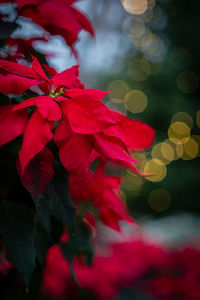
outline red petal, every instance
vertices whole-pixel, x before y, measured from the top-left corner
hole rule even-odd
[[[91,134],[103,131],[105,129],[117,123],[115,121],[112,113],[102,102],[96,101],[91,97],[85,96],[79,96],[74,98],[68,102],[67,107],[67,116],[69,120],[70,125],[73,131],[78,133],[85,134]]]
[[[13,62],[8,61],[0,59],[0,68],[1,68],[9,73],[13,73],[14,74],[23,76],[28,77],[34,78],[35,79],[39,79],[38,76],[30,67]]]
[[[72,89],[66,90],[65,95],[70,97],[73,98],[79,96],[89,96],[95,99],[96,100],[101,100],[108,94],[110,93],[103,91],[95,89],[74,89],[76,88]]]
[[[139,150],[144,149],[152,145],[155,135],[155,130],[148,125],[142,122],[134,120],[132,120],[123,115],[120,115],[121,119],[120,126],[123,134],[127,142],[128,146],[132,149]]]
[[[4,76],[0,75],[0,93],[11,94],[13,94],[18,95],[23,93],[32,86],[40,83],[40,81],[33,79],[23,77],[16,75],[12,75],[8,74],[10,75]]]
[[[22,177],[21,175],[21,180],[26,189],[29,191],[34,199],[38,199],[42,194],[44,191],[46,186],[51,179],[54,173],[54,171],[52,167],[52,165],[54,161],[54,157],[52,153],[48,148],[45,148],[40,152],[31,160],[27,166],[23,175]]]
[[[55,88],[59,88],[57,87],[62,86],[69,88],[83,88],[84,86],[81,82],[78,77],[79,73],[79,66],[77,65],[68,69],[63,71],[64,72],[59,73],[52,78],[52,80],[51,80]]]
[[[66,119],[63,119],[59,124],[55,132],[55,141],[59,148],[59,153],[61,161],[69,173],[70,191],[72,198],[78,198],[81,194],[88,180],[88,176],[90,163],[89,160],[90,154],[92,150],[92,145],[91,141],[89,137],[77,134],[72,132],[70,127]]]
[[[138,170],[131,164],[138,161],[134,159],[125,152],[120,146],[120,145],[113,143],[106,139],[103,134],[96,134],[95,137],[95,142],[94,146],[95,150],[107,158],[113,160],[118,164],[129,168],[138,173]]]
[[[38,111],[36,110],[32,115],[30,119],[27,124],[23,137],[23,141],[21,149],[19,153],[19,159],[21,170],[21,172],[22,176],[24,172],[26,167],[32,158],[42,150],[48,142],[52,139],[53,135],[50,128],[50,122],[49,122],[42,118],[42,117]]]
[[[32,56],[33,61],[32,64],[32,68],[35,72],[35,73],[39,75],[39,77],[42,77],[40,78],[48,82],[50,81],[45,73],[36,57]]]
[[[9,142],[17,137],[23,133],[27,121],[28,115],[28,114],[26,110],[16,111],[12,112],[14,105],[9,105],[7,106],[1,106],[0,109],[0,129],[1,127],[0,136],[0,145],[2,145]]]
[[[62,113],[59,105],[52,97],[48,96],[41,96],[39,97],[35,97],[37,98],[35,102],[36,105],[38,109],[42,116],[50,121],[53,121],[60,120],[62,116]]]
[[[73,8],[73,12],[77,19],[79,23],[80,25],[81,23],[82,29],[84,29],[88,32],[93,36],[94,36],[94,31],[92,26],[90,22],[86,16],[79,11],[77,9]]]

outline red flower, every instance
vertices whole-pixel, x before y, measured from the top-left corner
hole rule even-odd
[[[152,143],[154,136],[154,130],[148,126],[138,121],[132,121],[117,112],[111,111],[100,101],[106,94],[106,92],[89,89],[84,89],[83,85],[78,78],[78,65],[59,73],[48,67],[45,68],[53,75],[50,80],[36,58],[33,58],[32,68],[12,62],[0,60],[1,75],[0,88],[0,92],[9,94],[10,93],[18,95],[34,85],[38,85],[38,91],[41,95],[28,99],[21,103],[14,105],[9,105],[1,107],[0,114],[0,122],[3,129],[0,135],[0,146],[23,134],[23,141],[21,149],[19,153],[19,165],[22,176],[30,160],[40,152],[53,137],[52,129],[55,127],[55,120],[57,123],[54,135],[54,140],[59,149],[59,153],[61,161],[70,174],[70,188],[75,198],[81,197],[81,192],[87,184],[91,162],[94,156],[100,155],[123,166],[128,167],[137,172],[137,170],[132,163],[136,162],[129,154],[136,149],[143,149],[147,147]],[[36,108],[28,119],[27,108],[30,107]]]

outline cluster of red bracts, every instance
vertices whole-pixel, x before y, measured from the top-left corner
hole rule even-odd
[[[0,111],[0,124],[1,128],[0,139],[0,145],[7,143],[23,134],[23,139],[18,158],[18,171],[24,184],[33,195],[34,191],[29,180],[31,176],[29,168],[32,159],[39,154],[42,161],[44,158],[49,167],[48,181],[41,181],[40,194],[44,192],[46,185],[53,175],[52,163],[54,159],[51,150],[45,146],[53,140],[59,149],[59,156],[62,163],[69,173],[70,193],[74,200],[92,199],[94,205],[99,207],[101,216],[105,223],[116,229],[120,229],[117,222],[121,219],[130,219],[125,213],[125,208],[119,199],[119,193],[114,192],[119,186],[120,179],[113,177],[105,176],[104,171],[105,161],[110,161],[121,166],[128,167],[134,172],[138,172],[134,165],[136,161],[131,155],[135,150],[144,149],[152,144],[154,136],[154,129],[139,121],[134,121],[119,113],[110,110],[100,101],[107,93],[99,90],[91,89],[85,89],[78,77],[78,65],[59,73],[44,64],[44,70],[37,59],[33,56],[32,68],[27,66],[4,60],[0,60],[0,93],[20,95],[28,89],[33,89],[39,96],[30,98],[18,104],[1,106]],[[100,165],[95,174],[91,172],[90,165],[95,159],[99,159]],[[110,220],[110,209],[113,215]]]
[[[123,242],[109,245],[107,252],[97,253],[94,259],[93,265],[89,267],[83,260],[79,259],[74,260],[74,269],[79,283],[84,292],[88,295],[88,299],[109,300],[119,299],[119,293],[124,289],[132,290],[137,293],[140,299],[171,300],[200,300],[200,250],[196,247],[190,245],[171,251],[162,245],[150,241],[145,239],[137,239],[127,242]],[[57,299],[81,299],[78,287],[70,275],[70,270],[69,265],[62,253],[60,246],[55,245],[47,252],[46,265],[44,272],[43,287],[44,291],[52,295]],[[126,299],[136,299],[131,297]]]

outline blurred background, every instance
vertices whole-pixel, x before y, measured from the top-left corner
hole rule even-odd
[[[133,156],[142,162],[137,164],[138,168],[144,172],[154,174],[146,178],[139,177],[127,170],[124,174],[122,198],[129,206],[131,214],[147,231],[157,234],[161,239],[175,242],[195,239],[199,237],[200,190],[199,186],[200,150],[200,117],[199,94],[200,45],[199,41],[200,29],[199,13],[200,5],[197,1],[191,0],[83,0],[76,4],[91,19],[97,36],[93,40],[84,32],[80,34],[80,40],[77,45],[82,80],[88,88],[99,88],[110,92],[105,101],[106,105],[112,109],[120,111],[133,119],[141,120],[150,125],[156,130],[156,137],[153,146],[144,152],[138,152]],[[39,42],[36,46],[40,51],[50,52],[49,63],[61,71],[77,62],[61,38],[55,36],[49,44]],[[21,28],[15,32],[15,37],[22,34],[30,36],[30,31],[39,33],[38,27],[30,28],[31,24],[26,21]]]

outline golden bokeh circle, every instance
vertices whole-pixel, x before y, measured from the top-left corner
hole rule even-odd
[[[146,59],[141,59],[137,58],[132,60],[131,60],[128,66],[128,73],[130,77],[136,81],[143,81],[147,79],[151,73],[151,67],[149,63]]]
[[[129,86],[125,81],[121,80],[115,80],[111,82],[108,85],[107,89],[110,94],[109,93],[109,97],[113,100],[111,101],[118,103],[123,101],[124,97],[129,90],[130,92],[130,88]]]
[[[168,134],[169,138],[173,143],[177,144],[186,143],[187,141],[190,137],[190,128],[187,124],[183,122],[178,121],[171,124],[168,130]]]
[[[125,10],[132,14],[139,15],[144,14],[148,7],[148,5],[147,0],[121,0],[123,6]]]
[[[150,194],[149,193],[148,202],[150,207],[154,210],[159,212],[167,210],[169,208],[171,201],[171,197],[168,191],[164,189],[159,189],[161,188],[153,190]]]
[[[186,123],[191,129],[193,126],[193,120],[192,118],[188,113],[184,112],[178,112],[174,114],[171,119],[171,123],[179,122],[183,122]]]
[[[139,113],[143,111],[147,106],[147,98],[145,94],[142,91],[138,90],[133,90],[129,92],[128,92],[125,97],[124,100],[126,109],[133,113]]]
[[[172,146],[168,143],[164,142],[156,144],[154,147],[153,147],[151,152],[152,158],[157,159],[158,159],[158,162],[161,162],[165,164],[169,164],[174,158],[174,150]]]
[[[144,181],[142,177],[128,170],[127,171],[124,177],[123,188],[128,191],[139,191],[137,190],[141,189],[142,185],[143,185],[143,181]]]
[[[143,170],[144,173],[149,175],[146,179],[153,182],[158,182],[162,181],[165,177],[167,173],[167,169],[165,164],[161,161],[158,159],[153,159],[155,158],[148,160],[145,164]]]
[[[193,159],[198,156],[199,150],[199,146],[196,140],[195,139],[191,137],[183,146],[184,147],[184,151],[181,157],[184,160],[189,160]]]

